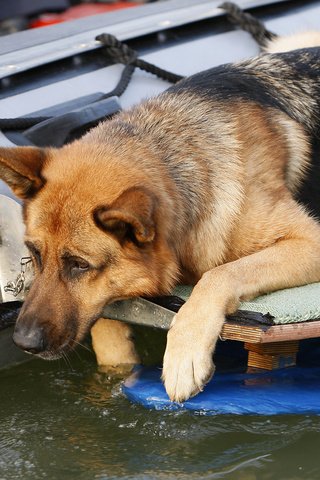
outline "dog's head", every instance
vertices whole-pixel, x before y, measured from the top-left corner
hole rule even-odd
[[[177,271],[176,258],[169,245],[170,240],[165,208],[165,192],[158,180],[151,179],[139,165],[139,158],[133,159],[131,151],[118,153],[109,148],[79,141],[59,149],[39,149],[34,147],[0,148],[0,176],[23,201],[24,220],[26,225],[25,241],[33,260],[35,273],[33,284],[18,318],[14,335],[14,342],[25,350],[38,354],[44,358],[55,358],[80,341],[98,317],[105,304],[120,299],[141,295],[154,295],[166,292],[171,288]],[[157,194],[151,182],[157,182]],[[141,163],[144,153],[139,152]]]

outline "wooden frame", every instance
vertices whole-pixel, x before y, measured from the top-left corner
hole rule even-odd
[[[224,340],[233,340],[254,343],[270,343],[306,339],[320,337],[320,320],[309,321],[298,323],[287,324],[267,326],[263,325],[241,325],[229,320],[225,324],[222,331],[221,338]]]

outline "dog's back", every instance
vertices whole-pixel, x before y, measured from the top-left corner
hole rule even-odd
[[[209,100],[229,101],[242,100],[256,103],[264,107],[273,107],[279,109],[304,126],[311,134],[319,130],[320,120],[319,112],[320,106],[320,47],[313,48],[303,49],[273,55],[267,54],[237,63],[223,65],[189,77],[170,88],[168,92],[177,94],[183,91],[193,91]]]
[[[176,94],[188,91],[205,98],[209,102],[235,104],[240,101],[248,102],[260,106],[264,109],[271,109],[282,112],[300,125],[307,134],[312,151],[308,162],[307,171],[304,175],[303,181],[297,181],[300,188],[296,189],[296,180],[292,181],[295,197],[320,219],[320,191],[318,187],[320,183],[320,136],[320,47],[314,47],[282,53],[272,54],[264,54],[255,58],[234,64],[223,65],[192,76],[182,81],[170,88],[169,92]],[[292,145],[294,145],[296,132],[292,132]],[[296,169],[295,164],[292,169]]]

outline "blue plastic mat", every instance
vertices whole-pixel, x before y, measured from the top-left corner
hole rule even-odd
[[[286,414],[320,414],[320,367],[295,367],[257,374],[235,373],[217,373],[201,393],[182,404],[173,403],[169,400],[161,381],[161,368],[142,368],[134,373],[124,384],[123,391],[130,401],[143,405],[148,408],[160,410],[170,410],[185,409],[213,415],[218,414],[259,414],[263,415]]]
[[[300,341],[296,367],[288,368],[267,372],[246,374],[247,352],[241,343],[232,341],[218,342],[214,356],[217,372],[209,384],[205,387],[204,391],[183,404],[178,404],[170,402],[161,381],[161,368],[139,368],[126,382],[123,387],[123,391],[130,401],[143,405],[147,408],[161,410],[173,410],[184,409],[210,415],[221,414],[254,414],[265,415],[288,414],[320,414],[320,338]]]

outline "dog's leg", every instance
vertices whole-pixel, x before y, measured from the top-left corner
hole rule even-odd
[[[139,363],[139,358],[135,350],[132,334],[130,326],[122,322],[103,318],[100,318],[91,329],[92,343],[96,356],[98,365],[101,366],[116,367],[120,365],[133,365]]]
[[[213,374],[214,366],[212,360],[212,354],[223,325],[226,314],[234,312],[237,308],[240,300],[256,297],[260,294],[286,288],[320,281],[320,227],[310,218],[305,215],[305,222],[296,222],[296,228],[277,240],[269,247],[235,261],[217,267],[205,273],[194,289],[190,298],[175,317],[168,335],[163,367],[163,378],[167,392],[171,400],[181,402],[198,393]],[[297,211],[297,216],[301,215],[301,211]]]

